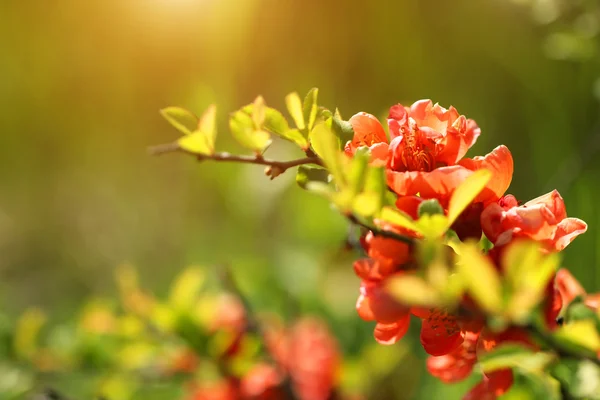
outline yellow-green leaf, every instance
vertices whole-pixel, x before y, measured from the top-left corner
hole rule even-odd
[[[435,307],[443,305],[443,299],[439,292],[419,276],[407,274],[403,274],[396,277],[390,278],[389,282],[386,286],[387,291],[395,298],[404,304],[417,306],[430,307]]]
[[[555,333],[555,337],[561,340],[564,340],[583,347],[595,352],[600,351],[600,335],[597,331],[595,321],[591,320],[579,320],[566,324],[558,329]]]
[[[305,122],[308,129],[312,129],[316,121],[317,114],[318,108],[317,102],[318,96],[318,88],[312,88],[308,93],[304,100],[303,107],[303,118]]]
[[[419,227],[411,217],[404,213],[399,210],[389,207],[384,207],[381,212],[379,219],[390,223],[399,227],[402,227],[422,234],[421,228]]]
[[[490,180],[492,176],[491,172],[487,170],[477,170],[460,185],[458,187],[453,194],[450,200],[448,210],[448,225],[451,226],[452,224],[465,209],[477,196],[485,187]]]
[[[355,196],[353,202],[353,210],[355,214],[365,217],[369,217],[375,215],[381,208],[381,195],[376,192],[363,192]]]
[[[419,232],[421,232],[425,238],[434,239],[439,239],[447,231],[449,227],[448,218],[441,214],[427,214],[422,216],[421,216],[417,222],[419,228]]]
[[[42,311],[36,308],[31,308],[26,311],[18,320],[16,325],[14,339],[14,352],[20,357],[25,358],[29,358],[33,356],[37,348],[38,335],[42,327],[46,321],[46,316]]]
[[[198,130],[205,135],[207,144],[211,153],[214,153],[215,143],[217,131],[216,130],[216,105],[210,105],[201,117],[198,126]]]
[[[174,127],[184,134],[191,134],[196,128],[198,124],[198,119],[196,115],[189,111],[183,108],[177,107],[168,107],[160,110],[160,114]]]
[[[180,148],[187,151],[192,153],[199,154],[209,155],[214,153],[214,148],[210,145],[208,136],[201,131],[197,130],[188,135],[180,137],[177,141]]]
[[[532,372],[542,372],[546,366],[556,358],[554,354],[542,352],[536,352],[517,344],[507,343],[500,345],[488,353],[483,353],[478,360],[484,372],[490,372],[501,369],[512,368],[518,368],[523,371]]]
[[[303,113],[303,108],[301,100],[298,93],[294,92],[287,95],[285,99],[286,105],[289,113],[293,119],[298,129],[302,130],[306,127],[304,118]]]
[[[321,167],[312,166],[306,165],[301,165],[298,169],[296,177],[296,181],[299,186],[307,190],[307,184],[311,182],[320,182],[326,184],[329,182],[329,178],[330,174],[329,171]]]
[[[258,96],[255,100],[253,104],[252,113],[252,118],[254,122],[256,129],[262,129],[264,122],[265,122],[266,110],[265,102],[262,96]]]
[[[176,310],[183,310],[190,309],[196,302],[198,293],[205,280],[205,274],[200,267],[191,267],[182,271],[176,278],[176,279],[172,285],[169,296],[169,302]]]
[[[334,177],[336,184],[340,187],[346,187],[346,179],[343,168],[343,154],[339,151],[338,140],[331,131],[324,123],[319,123],[310,133],[310,142],[316,153],[325,163],[325,164]]]
[[[509,304],[507,308],[507,313],[513,321],[524,322],[529,316],[532,310],[543,298],[546,287],[559,265],[559,257],[555,254],[543,254],[538,243],[531,241],[520,241],[512,244],[505,250],[502,262],[511,294]]]
[[[247,113],[242,110],[237,110],[230,118],[230,127],[232,134],[241,145],[258,153],[261,153],[270,145],[271,141],[270,135],[265,130],[256,130],[254,122],[252,118]]]
[[[474,299],[483,309],[492,314],[499,314],[502,310],[502,287],[500,278],[496,269],[489,259],[481,253],[476,244],[470,243],[464,243],[461,247],[457,265],[457,269],[464,283],[466,288]]]

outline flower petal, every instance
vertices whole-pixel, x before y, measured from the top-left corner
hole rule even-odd
[[[425,351],[429,354],[435,356],[441,356],[449,353],[453,351],[462,344],[464,340],[455,316],[449,314],[444,310],[440,309],[436,309],[428,318],[423,320],[422,325],[420,339]]]
[[[388,324],[378,323],[375,328],[374,332],[374,336],[378,343],[385,345],[390,345],[395,343],[401,339],[405,335],[408,330],[410,323],[410,314],[406,314],[406,315],[397,321],[393,323]]]
[[[486,169],[492,172],[493,176],[486,188],[477,197],[473,202],[483,202],[487,204],[497,200],[502,197],[510,185],[512,178],[514,166],[512,156],[509,150],[506,146],[502,145],[497,147],[485,156],[478,156],[471,159],[463,159],[458,164],[470,170]]]
[[[360,294],[356,306],[359,316],[363,319],[368,321],[375,320],[378,322],[386,324],[393,323],[403,318],[410,313],[410,309],[399,303],[395,300],[386,292],[381,284],[372,282],[363,281],[360,288]]]
[[[481,382],[471,389],[463,398],[463,400],[495,400],[509,389],[513,383],[513,374],[511,369],[503,369],[501,370],[497,370],[485,375],[484,376]]]
[[[476,346],[478,338],[478,334],[473,332],[466,332],[463,344],[450,354],[437,357],[433,356],[428,357],[426,364],[428,371],[434,376],[446,383],[451,383],[460,381],[464,379],[470,374],[477,359],[476,354]]]
[[[563,304],[567,305],[573,301],[576,297],[580,296],[584,296],[587,294],[584,288],[570,272],[569,270],[562,268],[557,271],[555,281],[556,287],[560,293],[562,298]]]
[[[383,127],[377,118],[370,114],[363,112],[359,112],[350,118],[349,122],[350,122],[354,131],[354,136],[352,142],[353,145],[357,147],[364,146],[371,146],[376,143],[387,143],[388,141]]]
[[[577,236],[586,232],[587,230],[587,224],[583,221],[579,219],[575,218],[564,218],[558,225],[553,239],[556,251],[561,251],[573,241]]]

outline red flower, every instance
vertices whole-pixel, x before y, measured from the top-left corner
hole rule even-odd
[[[231,380],[223,380],[218,382],[203,385],[197,388],[195,388],[192,394],[189,398],[189,400],[239,400],[235,382]]]
[[[426,318],[424,318],[422,323],[420,339],[424,349],[429,354],[435,356],[442,356],[450,353],[456,350],[464,341],[464,332],[461,331],[457,317],[442,309],[433,309]]]
[[[513,201],[490,204],[483,212],[481,216],[481,224],[486,237],[496,245],[506,244],[514,237],[527,237],[543,243],[549,251],[559,251],[565,248],[574,238],[588,230],[585,222],[576,218],[567,218],[564,202],[558,191],[555,190],[547,194],[532,200],[521,206],[516,205]]]
[[[429,356],[426,363],[427,368],[431,375],[436,377],[446,383],[451,383],[460,381],[469,376],[477,359],[476,350],[479,333],[470,332],[466,332],[463,343],[450,353],[440,356]]]
[[[271,354],[276,361],[289,375],[293,384],[294,392],[299,400],[324,400],[328,399],[336,383],[340,362],[340,357],[336,341],[325,325],[318,320],[311,318],[300,319],[291,329],[286,329],[280,326],[272,326],[266,333],[266,344]]]
[[[241,398],[245,399],[262,400],[276,400],[285,398],[283,391],[280,387],[282,377],[274,367],[266,364],[257,364],[242,378],[239,389]]]
[[[488,203],[499,199],[508,187],[512,178],[513,166],[512,156],[505,146],[500,146],[484,157],[476,157],[472,159],[461,159],[475,142],[480,132],[475,122],[462,116],[452,107],[448,110],[434,104],[429,100],[420,100],[407,109],[401,105],[393,106],[390,110],[388,122],[392,139],[389,146],[390,154],[388,161],[388,184],[399,196],[420,194],[422,198],[436,198],[443,203],[448,199],[459,184],[477,169],[489,169],[493,174],[493,178],[483,192],[474,201]]]
[[[581,296],[585,305],[594,310],[598,309],[600,305],[600,293],[592,294],[588,294],[586,291],[570,272],[566,269],[561,269],[556,273],[555,284],[562,300],[562,304],[567,305],[573,301],[577,297]]]
[[[340,367],[340,357],[336,341],[325,325],[318,320],[309,318],[305,318],[296,323],[291,331],[290,342],[290,361],[288,366],[295,392],[300,400],[325,400],[329,399],[337,380],[338,371]]]
[[[354,133],[353,140],[346,143],[345,148],[345,153],[351,157],[359,147],[368,146],[371,154],[371,164],[377,166],[386,166],[388,155],[388,140],[384,130],[380,122],[371,114],[360,112],[351,117],[349,122],[351,123]]]
[[[504,393],[512,386],[513,380],[513,374],[511,369],[503,369],[501,370],[497,370],[487,374],[484,374],[482,381],[470,390],[463,398],[463,400],[495,400]]]
[[[410,323],[410,309],[399,303],[386,292],[384,285],[384,281],[372,282],[362,280],[360,291],[360,295],[357,301],[356,306],[359,315],[363,320],[370,321],[377,321],[374,333],[375,339],[382,344],[394,344],[406,334]]]

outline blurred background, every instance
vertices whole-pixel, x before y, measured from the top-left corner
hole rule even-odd
[[[292,171],[270,182],[258,166],[199,163],[182,155],[149,157],[146,147],[172,141],[179,136],[159,115],[158,110],[173,104],[201,113],[210,103],[217,103],[220,135],[216,148],[239,153],[244,151],[226,133],[227,114],[263,94],[268,105],[282,109],[286,93],[320,87],[320,105],[339,109],[345,119],[360,110],[383,116],[391,104],[428,98],[478,121],[483,133],[469,155],[485,154],[500,143],[509,146],[516,161],[511,193],[523,202],[556,188],[566,200],[568,214],[587,221],[590,229],[564,252],[564,262],[589,290],[600,290],[600,180],[600,45],[600,6],[597,1],[525,0],[382,1],[200,0],[40,1],[0,1],[0,244],[0,309],[13,316],[32,306],[40,306],[57,322],[69,318],[89,296],[115,294],[114,269],[123,262],[137,266],[144,285],[161,294],[178,271],[189,265],[231,265],[244,292],[258,309],[286,313],[291,299],[297,311],[325,316],[349,360],[374,343],[371,325],[360,321],[354,309],[359,283],[352,270],[353,253],[342,250],[348,224],[323,200],[296,187]],[[473,382],[448,386],[426,376],[416,323],[409,337],[377,357],[393,359],[393,368],[377,387],[386,393],[372,398],[423,399],[459,397]],[[293,146],[277,142],[267,153],[271,158],[288,159],[299,155]],[[345,378],[349,388],[363,381],[360,368]]]

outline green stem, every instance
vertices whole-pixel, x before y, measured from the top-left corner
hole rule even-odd
[[[352,223],[356,225],[361,226],[371,231],[375,236],[379,236],[396,240],[410,245],[414,245],[416,243],[415,239],[410,237],[399,234],[392,231],[382,229],[377,227],[372,224],[362,221],[354,214],[349,213],[345,215],[348,220]]]

